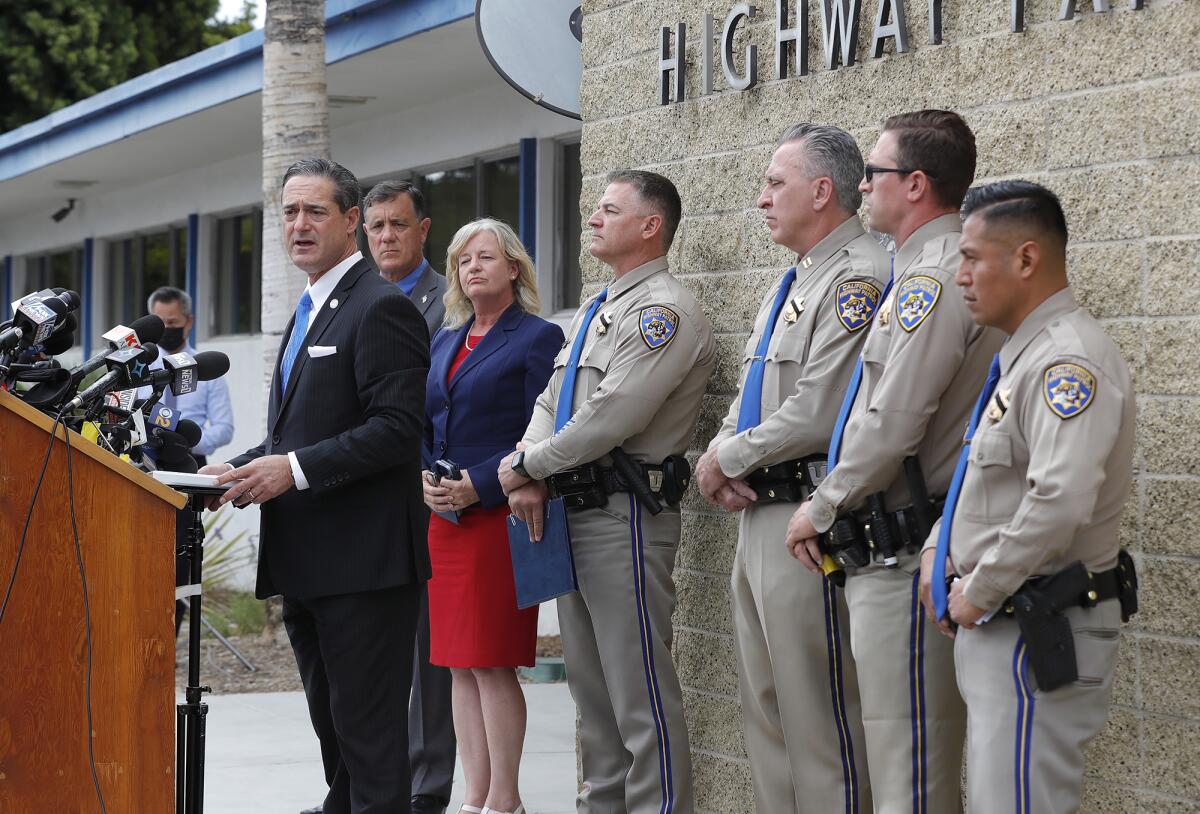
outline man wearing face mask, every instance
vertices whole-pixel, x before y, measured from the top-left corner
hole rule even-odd
[[[203,431],[202,437],[191,453],[199,466],[205,466],[208,457],[218,448],[230,442],[234,433],[233,411],[227,383],[223,377],[208,381],[200,381],[193,393],[176,396],[168,389],[162,396],[161,403],[179,412],[181,416],[195,422]],[[195,355],[196,349],[190,345],[187,338],[194,322],[190,295],[175,287],[163,286],[153,292],[147,300],[148,312],[161,318],[166,326],[160,343],[160,357],[150,368],[161,369],[163,356],[180,352]]]

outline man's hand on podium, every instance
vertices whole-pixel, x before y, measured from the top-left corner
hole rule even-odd
[[[295,485],[288,455],[266,455],[237,468],[227,463],[204,466],[198,473],[218,475],[218,485],[230,484],[223,496],[210,498],[206,505],[210,510],[231,502],[239,509],[253,503],[261,504],[283,493]]]

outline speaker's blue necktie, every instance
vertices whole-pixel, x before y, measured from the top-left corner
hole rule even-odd
[[[963,446],[952,479],[946,499],[936,547],[931,588],[936,616],[939,620],[946,616],[948,605],[948,594],[946,580],[946,561],[948,554],[953,518],[968,463],[971,440],[1000,377],[1000,362],[998,352],[992,361],[984,387],[980,394],[969,422]]]
[[[573,414],[574,393],[578,366],[589,327],[598,310],[607,297],[607,287],[599,293],[586,312],[575,337],[561,386],[555,416],[555,432],[562,430]]]
[[[284,392],[287,387],[291,370],[302,346],[307,332],[313,303],[307,288],[301,296],[296,311],[292,332],[281,366],[281,378]]]
[[[846,422],[861,385],[863,369],[863,361],[860,353],[854,368],[836,420],[831,438],[827,461],[827,468],[831,473],[840,458],[840,451]],[[880,298],[880,308],[887,306],[887,299],[894,282],[894,258],[893,260],[893,272]]]
[[[777,293],[747,375],[742,394],[736,431],[740,433],[756,426],[761,422],[761,406],[766,354],[780,313],[797,275],[796,267],[791,267],[781,279]]]

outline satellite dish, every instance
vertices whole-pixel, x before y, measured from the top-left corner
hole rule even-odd
[[[560,114],[581,120],[579,94],[582,71],[582,14],[579,0],[477,0],[475,18],[478,37],[485,54],[497,73],[514,88],[537,104]]]

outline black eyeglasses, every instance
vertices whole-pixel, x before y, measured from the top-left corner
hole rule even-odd
[[[864,167],[864,174],[866,182],[870,183],[873,179],[873,175],[879,173],[888,173],[909,174],[920,170],[930,177],[935,177],[934,173],[916,168],[888,168],[875,166],[867,163]]]

